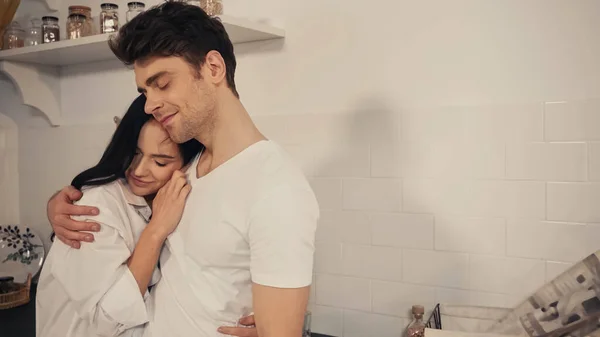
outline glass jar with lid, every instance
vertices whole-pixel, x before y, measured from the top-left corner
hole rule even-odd
[[[223,13],[223,4],[222,0],[201,0],[201,6],[204,11],[210,16],[215,16],[224,14]]]
[[[32,46],[42,44],[42,21],[38,18],[32,18],[29,23],[25,39],[25,46]]]
[[[102,10],[100,14],[100,29],[101,33],[112,33],[117,32],[119,28],[119,24],[118,5],[113,3],[102,3],[101,8]]]
[[[86,19],[84,25],[83,24],[82,36],[90,36],[94,34],[93,24],[93,20],[91,16],[91,8],[87,6],[77,5],[73,5],[68,7],[68,15],[75,14],[80,14],[85,15]]]
[[[60,41],[60,37],[59,18],[52,16],[43,16],[42,19],[42,43],[49,43],[53,42]]]
[[[145,10],[145,5],[143,2],[133,1],[135,2],[130,2],[126,5],[128,5],[128,10],[126,14],[126,21],[128,22],[130,21],[136,16]]]
[[[4,34],[3,41],[3,49],[12,49],[24,47],[25,31],[21,27],[19,23],[14,21],[10,24],[9,24]]]
[[[75,39],[83,37],[85,33],[86,28],[87,17],[82,14],[73,13],[68,16],[66,27],[67,37],[69,39]]]
[[[199,6],[197,7],[202,7],[202,3],[201,0],[185,0],[185,3],[190,5]]]

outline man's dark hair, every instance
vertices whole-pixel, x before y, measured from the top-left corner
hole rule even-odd
[[[168,0],[141,13],[121,28],[116,36],[109,41],[109,46],[118,59],[127,65],[131,65],[137,61],[142,61],[155,56],[163,57],[176,56],[182,57],[198,71],[205,61],[207,53],[214,50],[220,53],[224,60],[226,68],[226,79],[228,86],[237,98],[239,96],[235,84],[234,78],[236,63],[233,45],[220,19],[216,17],[211,17],[198,6],[188,4],[175,0]]]

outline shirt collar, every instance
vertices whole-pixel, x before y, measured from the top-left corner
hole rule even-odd
[[[136,213],[142,217],[147,224],[150,220],[152,215],[152,211],[150,207],[144,198],[133,194],[129,188],[125,179],[120,179],[118,182],[125,199],[127,203],[135,209]]]
[[[127,182],[123,179],[119,179],[119,186],[120,186],[124,196],[127,203],[133,206],[143,207],[147,207],[149,206],[145,199],[142,197],[133,194],[129,188]]]

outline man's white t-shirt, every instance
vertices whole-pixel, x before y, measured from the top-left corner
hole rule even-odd
[[[296,288],[310,286],[312,279],[315,232],[319,215],[319,208],[314,194],[302,172],[280,146],[268,140],[255,143],[203,177],[196,178],[197,158],[187,172],[192,188],[181,220],[177,228],[168,238],[160,259],[162,279],[152,291],[149,307],[151,317],[144,336],[161,337],[193,337],[222,336],[217,331],[218,326],[235,326],[239,318],[252,312],[252,283],[281,288]]]

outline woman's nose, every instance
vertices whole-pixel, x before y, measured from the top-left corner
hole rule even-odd
[[[146,169],[146,165],[147,166],[144,159],[139,159],[135,164],[134,170],[133,171],[134,175],[138,177],[142,177],[145,175],[147,167]]]

